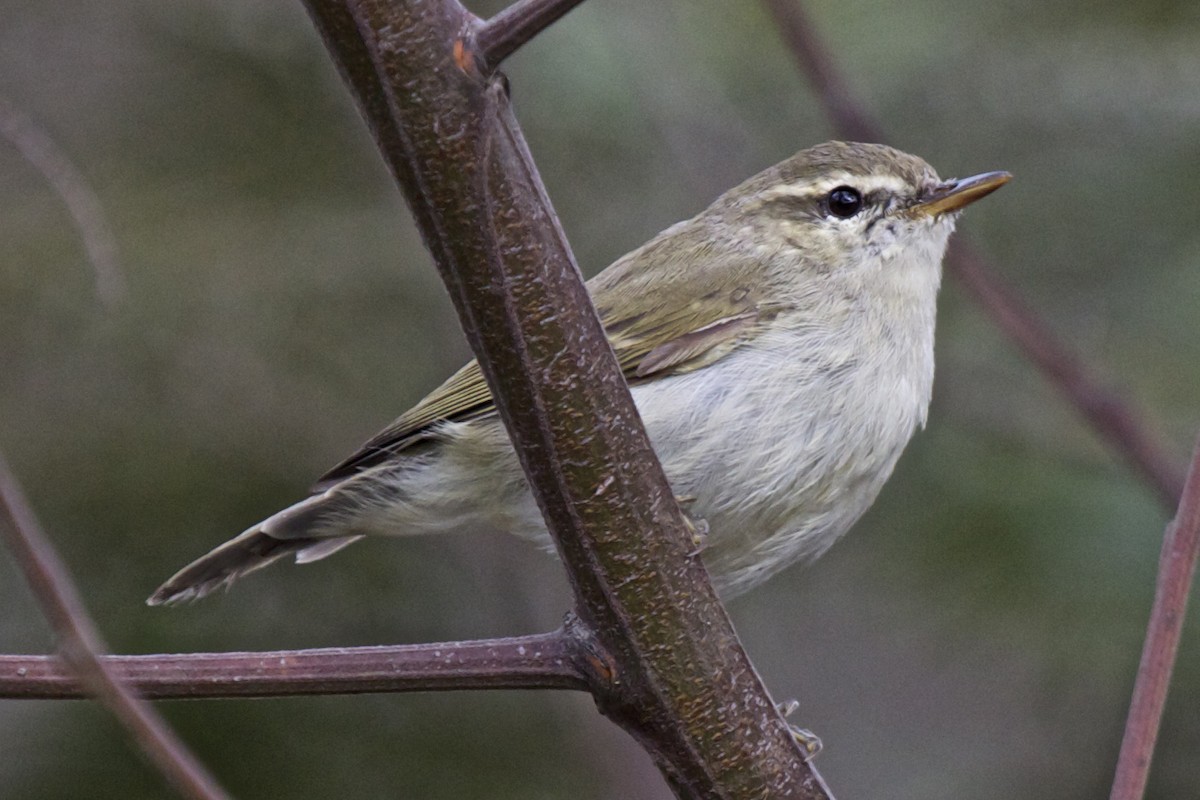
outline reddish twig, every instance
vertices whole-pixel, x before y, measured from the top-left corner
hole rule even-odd
[[[1110,800],[1139,800],[1143,797],[1179,644],[1192,579],[1200,546],[1200,441],[1198,441],[1175,520],[1167,526],[1160,558],[1156,592],[1116,770]]]
[[[580,651],[578,640],[562,629],[551,633],[491,640],[375,647],[329,648],[290,651],[238,653],[197,653],[166,655],[108,656],[102,659],[112,673],[147,699],[183,699],[491,689],[588,689],[587,674],[574,655]],[[55,656],[0,656],[0,698],[31,699],[64,699],[85,696],[79,681]]]
[[[947,271],[960,280],[986,313],[1060,391],[1098,433],[1154,489],[1167,508],[1174,508],[1179,499],[1183,480],[1177,465],[1124,398],[1105,386],[1027,306],[997,276],[997,271],[980,256],[962,245],[953,247],[946,261]],[[885,139],[881,129],[853,96],[798,0],[764,0],[797,62],[841,136],[876,141]]]
[[[475,41],[484,74],[492,71],[505,59],[543,30],[580,4],[584,0],[519,0],[478,26]]]
[[[952,246],[946,267],[986,311],[993,321],[1067,398],[1071,404],[1109,444],[1155,491],[1165,506],[1171,509],[1180,499],[1184,480],[1176,462],[1154,438],[1133,409],[1119,394],[1099,382],[1088,370],[1084,363],[1056,337],[1045,322],[1029,310],[1017,296],[996,277],[995,271],[971,248],[961,243]]]
[[[17,480],[0,454],[0,504],[7,519],[0,519],[0,527],[35,596],[56,633],[63,658],[78,675],[87,692],[107,707],[126,729],[142,751],[181,795],[196,800],[222,800],[229,797],[154,711],[120,683],[97,654],[104,648],[99,636],[90,620],[65,567],[47,540]]]
[[[1161,557],[1157,589],[1111,796],[1112,800],[1136,800],[1143,796],[1181,632],[1184,613],[1200,541],[1200,443],[1185,483],[1174,461],[1149,432],[1128,403],[1092,375],[1086,367],[1018,297],[996,277],[995,270],[970,249],[959,244],[952,249],[946,265],[1004,333],[1013,340],[1048,379],[1057,386],[1097,433],[1135,469],[1169,508],[1180,502],[1175,522],[1168,526]],[[798,0],[764,0],[778,23],[799,64],[814,87],[832,121],[843,135],[880,140],[879,129],[854,101],[805,16]]]
[[[825,112],[840,135],[853,140],[872,142],[881,142],[884,138],[882,128],[856,100],[808,18],[799,0],[763,0],[802,72],[806,76]]]

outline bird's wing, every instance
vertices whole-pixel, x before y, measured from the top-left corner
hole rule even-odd
[[[659,269],[648,270],[646,260],[660,242],[658,238],[618,262],[589,282],[589,288],[623,373],[631,385],[698,368],[719,359],[743,343],[758,325],[776,312],[761,297],[765,287],[757,271],[757,260],[749,259],[722,273],[694,265],[711,263],[712,252],[690,253],[663,247]],[[320,479],[316,488],[323,489],[375,465],[428,438],[439,423],[471,420],[494,412],[494,401],[477,362],[472,361]],[[677,267],[677,280],[661,280],[664,265]],[[729,274],[736,278],[730,286]]]

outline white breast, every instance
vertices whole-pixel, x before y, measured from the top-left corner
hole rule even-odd
[[[797,559],[820,555],[853,524],[874,500],[916,427],[924,423],[931,392],[933,373],[932,306],[927,320],[908,319],[882,326],[871,319],[879,309],[864,308],[853,325],[800,326],[798,330],[770,333],[703,369],[636,387],[633,394],[675,493],[689,500],[688,511],[710,524],[709,545],[704,557],[718,585],[729,595],[746,590]]]

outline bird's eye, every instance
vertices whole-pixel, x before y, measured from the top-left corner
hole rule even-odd
[[[836,217],[844,219],[854,216],[862,208],[863,200],[861,193],[857,190],[848,186],[840,186],[832,190],[827,197],[827,202],[830,213]]]

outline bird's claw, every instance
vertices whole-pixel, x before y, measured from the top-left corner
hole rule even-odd
[[[790,699],[776,704],[776,709],[785,719],[789,717],[799,709],[800,705],[799,701],[795,699]]]
[[[692,515],[688,510],[688,506],[696,500],[695,496],[677,495],[675,499],[682,511],[684,521],[690,535],[694,550],[692,555],[697,555],[707,548],[709,528],[707,521]]]
[[[789,724],[788,727],[793,739],[796,741],[805,752],[806,759],[810,760],[816,756],[823,748],[822,740],[810,730]]]
[[[805,752],[807,759],[812,759],[822,750],[823,744],[820,738],[811,731],[788,723],[788,728],[791,735],[796,742]],[[776,704],[776,709],[785,719],[795,712],[799,707],[799,701],[792,699]]]
[[[698,554],[704,551],[708,544],[709,524],[704,520],[699,518],[695,518],[685,512],[684,516],[684,520],[690,535],[694,549],[693,554]]]

